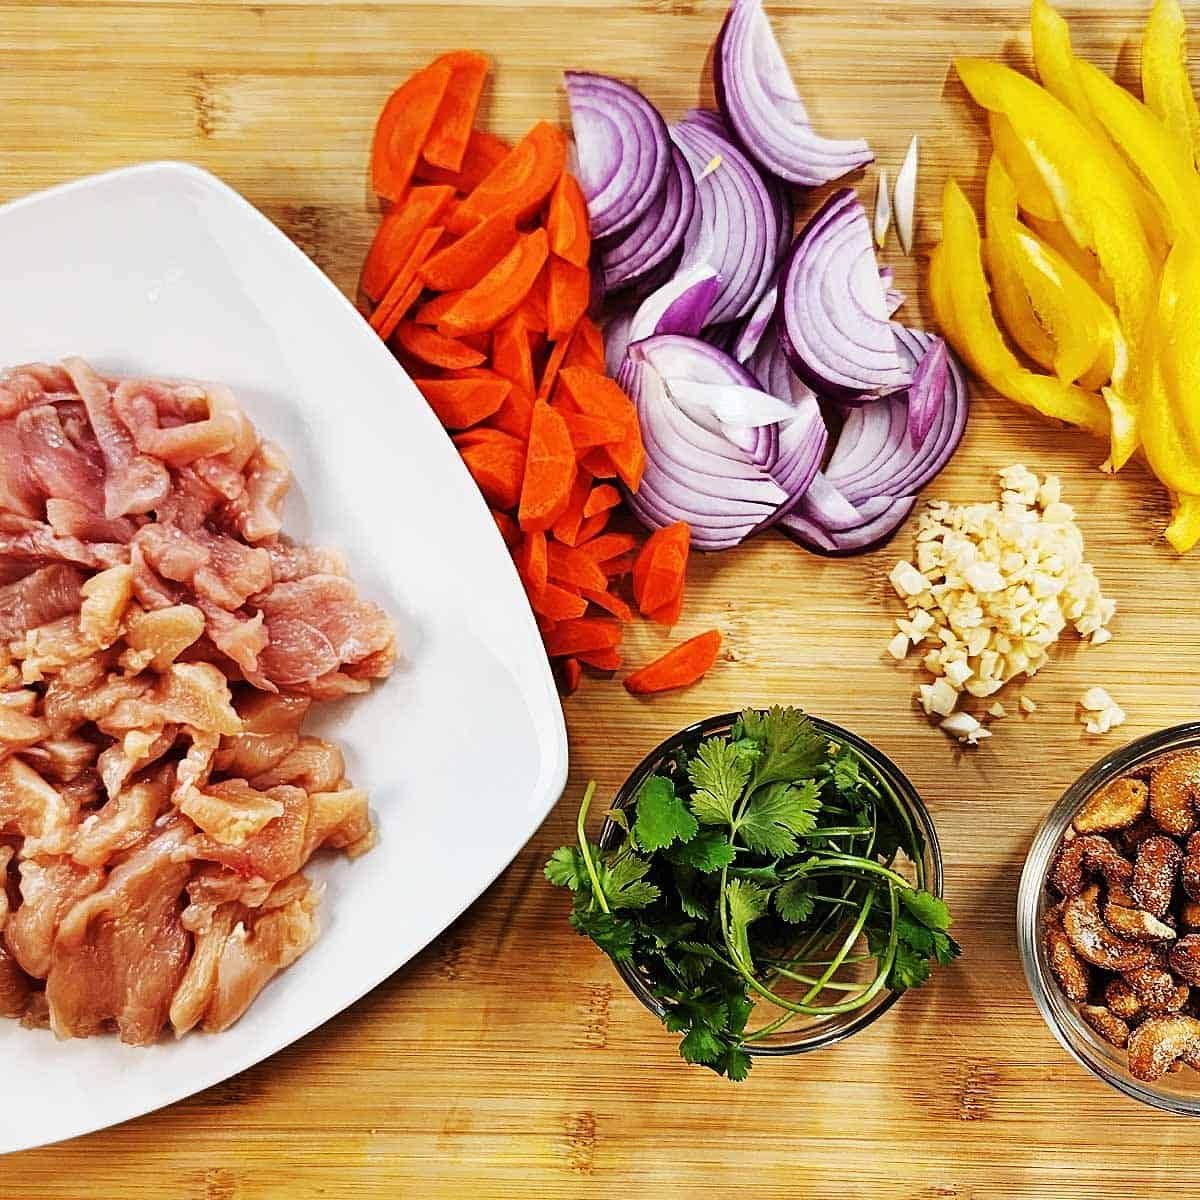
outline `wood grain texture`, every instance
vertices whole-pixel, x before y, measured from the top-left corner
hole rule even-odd
[[[1200,631],[1195,620],[1199,558],[1177,562],[1157,536],[1167,513],[1162,494],[1136,465],[1112,480],[1095,470],[1103,451],[981,395],[962,451],[931,491],[958,500],[990,498],[994,470],[1016,460],[1063,476],[1105,588],[1120,602],[1116,641],[1100,649],[1066,646],[1030,690],[1041,706],[1033,718],[1006,720],[980,751],[964,756],[911,709],[914,671],[883,659],[896,604],[885,581],[895,551],[841,563],[811,558],[775,536],[695,564],[681,637],[717,624],[726,636],[725,662],[689,693],[637,703],[615,683],[590,679],[567,706],[574,765],[569,794],[500,882],[433,946],[349,1012],[266,1063],[169,1110],[66,1145],[14,1156],[0,1164],[0,1196],[27,1199],[307,1200],[318,1197],[455,1197],[723,1196],[740,1187],[819,1200],[1012,1200],[1175,1196],[1186,1191],[1195,1126],[1136,1107],[1084,1073],[1059,1049],[1028,998],[1014,946],[1015,885],[1027,843],[1047,807],[1080,771],[1117,742],[1197,715]],[[689,721],[747,703],[796,702],[871,737],[911,775],[938,820],[964,959],[874,1027],[836,1050],[756,1067],[752,1083],[738,1089],[679,1062],[672,1042],[627,993],[605,960],[567,928],[565,901],[540,878],[547,853],[569,837],[578,793],[589,776],[610,793],[650,745]],[[538,118],[565,116],[559,70],[570,65],[633,77],[672,118],[711,93],[704,66],[722,14],[721,0],[510,0],[410,3],[77,0],[53,3],[0,2],[0,190],[6,198],[78,175],[146,158],[185,157],[213,170],[259,205],[349,293],[378,214],[366,185],[366,152],[376,112],[390,88],[420,62],[450,46],[473,44],[497,59],[486,117],[497,133],[516,135]],[[950,170],[979,193],[982,127],[949,74],[953,54],[978,53],[1025,61],[1024,5],[1011,0],[888,0],[769,5],[817,123],[834,135],[867,134],[893,171],[912,133],[923,134],[921,251],[936,233],[936,199]],[[1081,49],[1130,81],[1143,6],[1094,0],[1068,8]],[[1075,718],[1075,698],[1101,683],[1129,710],[1129,725],[1103,742],[1085,736]],[[666,643],[665,635],[639,627],[629,639],[635,662]],[[917,263],[894,257],[902,286],[917,296]]]

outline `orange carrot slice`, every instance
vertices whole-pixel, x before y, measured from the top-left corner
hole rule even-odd
[[[643,546],[633,570],[633,583],[634,597],[640,611],[646,615],[670,603],[682,589],[690,543],[690,529],[686,522],[677,522],[653,533]]]
[[[432,298],[420,306],[412,318],[415,323],[428,326],[436,326],[440,321],[442,317],[458,300],[462,293],[448,293]]]
[[[502,321],[496,328],[492,344],[492,364],[495,371],[501,376],[510,380],[516,389],[532,398],[536,388],[529,338],[522,316],[519,311]]]
[[[578,661],[600,671],[615,671],[621,668],[623,660],[621,655],[616,649],[606,649],[580,653],[577,657]]]
[[[414,173],[417,178],[427,182],[450,185],[460,194],[467,194],[473,191],[511,151],[511,146],[501,138],[482,130],[473,130],[469,136],[461,166],[456,172],[432,166],[422,159],[417,162]]]
[[[606,564],[611,560],[630,554],[637,546],[637,539],[631,535],[620,533],[604,534],[592,540],[580,549],[596,562]]]
[[[546,297],[546,275],[544,271],[522,302],[517,311],[528,332],[544,334],[547,326]]]
[[[442,317],[438,327],[451,336],[491,329],[517,309],[535,281],[548,255],[548,241],[544,228],[520,237],[509,253],[473,287],[463,292],[456,303]]]
[[[579,595],[549,582],[538,595],[530,597],[531,606],[535,613],[549,621],[555,622],[554,629],[558,629],[557,622],[570,622],[583,617],[588,603]],[[547,629],[539,623],[544,636],[549,636]]]
[[[551,528],[555,538],[566,546],[575,546],[583,520],[583,508],[591,489],[591,481],[585,472],[577,472],[566,509]]]
[[[601,565],[609,579],[622,577],[631,573],[637,556],[633,552],[602,561]],[[586,546],[581,548],[586,549]]]
[[[521,537],[519,527],[514,519],[507,513],[494,509],[490,509],[491,514],[506,546],[512,548],[518,543]]]
[[[547,548],[549,578],[560,583],[568,584],[582,592],[586,589],[597,591],[607,591],[607,578],[595,561],[572,547],[552,541]]]
[[[682,611],[684,596],[684,588],[680,587],[673,599],[661,607],[645,614],[647,619],[659,624],[670,627],[679,622]]]
[[[512,249],[518,238],[517,226],[510,213],[501,211],[483,221],[468,232],[431,256],[422,266],[421,275],[430,288],[440,291],[468,289],[480,282]]]
[[[579,367],[565,367],[559,374],[561,384],[580,412],[621,424],[625,434],[621,442],[604,447],[604,452],[630,491],[636,491],[640,483],[645,464],[645,455],[636,410],[619,385],[598,372]]]
[[[625,434],[625,429],[621,424],[605,419],[574,412],[564,412],[563,416],[575,450],[579,454],[595,447],[619,442]]]
[[[519,439],[498,435],[505,438],[504,442],[491,441],[478,441],[460,447],[461,458],[490,505],[501,509],[511,510],[516,507],[520,499],[525,466],[525,446]]]
[[[561,515],[569,502],[577,468],[568,432],[561,416],[542,400],[534,403],[529,439],[528,456],[520,498],[518,521],[524,531],[549,529]]]
[[[580,683],[582,673],[579,661],[574,658],[567,658],[562,661],[560,673],[560,691],[565,696],[569,696],[575,693]]]
[[[544,638],[547,652],[553,657],[591,653],[595,651],[615,649],[620,643],[622,632],[621,626],[617,621],[605,618],[581,618],[563,621],[552,633]]]
[[[564,171],[559,177],[551,196],[547,220],[547,226],[552,250],[555,255],[579,268],[587,269],[591,246],[586,201],[579,184],[572,175]]]
[[[422,233],[444,213],[453,197],[453,190],[447,187],[414,187],[401,205],[394,206],[382,219],[365,259],[360,279],[360,289],[371,301],[378,301],[407,260]]]
[[[618,473],[607,453],[605,447],[597,447],[582,454],[579,461],[581,466],[585,469],[595,478],[601,479],[618,478]],[[557,404],[564,393],[560,390],[560,395],[556,400]]]
[[[369,322],[383,340],[388,339],[420,295],[423,287],[417,275],[419,266],[443,232],[441,228],[436,226],[424,231],[418,238],[409,257],[394,277],[378,306],[372,314]]]
[[[566,139],[559,128],[546,122],[539,122],[526,135],[469,195],[455,213],[451,232],[462,233],[497,210],[511,210],[521,222],[532,215],[548,196],[563,170],[566,154]]]
[[[414,381],[441,422],[448,429],[466,429],[483,421],[495,413],[513,387],[508,381],[494,376],[489,378],[418,379]]]
[[[576,539],[576,545],[581,548],[604,532],[609,522],[611,512],[605,511],[585,519],[582,523]]]
[[[630,675],[624,682],[627,690],[634,695],[647,695],[688,686],[703,677],[715,663],[721,647],[721,636],[718,630],[711,630],[677,646],[658,659]]]
[[[551,257],[548,270],[547,313],[547,335],[554,340],[565,339],[586,312],[590,299],[590,275],[586,267],[577,267],[562,259]]]
[[[606,371],[602,330],[585,314],[577,323],[565,361],[564,366],[581,367],[602,373]]]
[[[539,631],[544,637],[553,631],[557,626],[559,622],[553,618],[545,616],[537,611],[535,607],[534,612],[535,622]],[[572,599],[578,600],[578,597],[572,597]]]
[[[554,343],[540,379],[538,390],[538,398],[542,400],[549,400],[559,375],[561,367],[570,343],[570,336]]]
[[[530,598],[535,599],[543,594],[548,582],[548,564],[547,541],[545,534],[541,531],[523,534],[514,555],[514,562]]]
[[[593,488],[585,504],[583,512],[585,519],[593,517],[619,506],[621,499],[620,494],[616,488],[608,484],[601,484]]]
[[[453,338],[447,337],[434,329],[411,321],[401,321],[394,332],[392,340],[396,347],[427,364],[447,369],[460,369],[474,367],[486,361],[486,354]]]
[[[634,620],[634,614],[632,610],[623,600],[604,589],[581,588],[580,593],[585,599],[603,609],[621,621],[628,623]]]
[[[421,156],[430,165],[457,172],[461,169],[484,84],[490,67],[488,58],[474,51],[458,50],[441,55],[433,64],[444,64],[450,68],[451,75],[429,132],[423,144]]]
[[[371,153],[372,186],[376,195],[395,202],[403,198],[413,174],[419,156],[446,92],[453,71],[446,63],[435,62],[416,73],[392,93],[384,106],[376,126]]]

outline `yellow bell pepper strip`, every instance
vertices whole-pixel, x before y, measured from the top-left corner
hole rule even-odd
[[[1045,221],[1026,211],[1026,223],[1043,242],[1057,251],[1111,308],[1116,302],[1111,282],[1103,275],[1093,251],[1077,246],[1065,226],[1059,221]]]
[[[1155,336],[1150,344],[1146,389],[1139,417],[1144,453],[1155,475],[1173,492],[1173,518],[1165,533],[1169,543],[1181,554],[1193,548],[1200,539],[1200,419],[1195,410],[1200,381],[1200,350],[1193,341],[1200,313],[1200,294],[1195,290],[1200,279],[1200,252],[1189,238],[1175,247],[1165,266],[1159,296]]]
[[[1141,72],[1143,93],[1147,105],[1163,123],[1172,137],[1186,149],[1194,164],[1200,166],[1200,113],[1188,74],[1185,20],[1178,0],[1157,0],[1148,20],[1143,36]]]
[[[988,283],[982,266],[980,229],[969,203],[955,180],[948,180],[943,199],[943,241],[932,258],[929,290],[934,312],[943,334],[977,375],[999,393],[1048,417],[1067,422],[1106,438],[1110,434],[1108,412],[1101,399],[1081,389],[1025,369],[1009,349],[992,314]]]
[[[1053,198],[1042,179],[1031,157],[1007,118],[999,112],[988,112],[990,134],[994,152],[1000,159],[1017,190],[1019,205],[1024,213],[1045,221],[1058,222],[1058,212]]]
[[[1156,262],[1161,263],[1166,256],[1168,245],[1163,216],[1154,200],[1141,185],[1114,147],[1102,122],[1093,110],[1092,102],[1076,70],[1079,61],[1074,54],[1068,24],[1047,0],[1033,0],[1031,8],[1031,33],[1035,66],[1044,87],[1074,113],[1096,138],[1097,148],[1105,157],[1113,174],[1120,177],[1136,205]]]
[[[1111,449],[1112,468],[1120,470],[1137,446],[1129,431],[1136,429],[1135,415],[1139,386],[1137,374],[1147,320],[1154,301],[1158,273],[1133,196],[1121,176],[1113,172],[1109,158],[1117,152],[1095,137],[1069,108],[1031,80],[1002,64],[972,59],[958,59],[957,72],[976,102],[987,110],[1004,112],[1025,144],[1054,198],[1062,220],[1078,244],[1095,249],[1100,267],[1113,285],[1118,319],[1129,353],[1114,364],[1113,383],[1109,399],[1122,408],[1118,420],[1107,427],[1118,436]]]
[[[1184,145],[1171,137],[1166,128],[1148,108],[1092,64],[1079,60],[1076,65],[1076,72],[1086,91],[1096,115],[1117,145],[1137,168],[1161,203],[1167,219],[1172,243],[1182,237],[1193,236],[1200,207],[1200,178]]]
[[[1016,218],[1017,192],[998,157],[994,155],[987,174],[985,206],[988,262],[999,313],[1014,338],[1024,349],[1030,321],[1036,330],[1035,342],[1046,341],[1050,344],[1050,363],[1045,363],[1040,355],[1027,350],[1036,361],[1052,369],[1061,382],[1068,384],[1088,377],[1089,391],[1109,381],[1117,356],[1128,354],[1114,314],[1069,263],[1022,226]],[[1006,305],[1000,282],[1003,278],[1005,291],[1014,286],[1020,297],[1017,307]]]

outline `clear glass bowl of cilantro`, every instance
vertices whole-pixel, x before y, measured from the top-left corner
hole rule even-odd
[[[634,994],[680,1039],[681,1057],[739,1081],[747,1077],[754,1057],[796,1054],[831,1045],[866,1027],[958,954],[942,892],[942,860],[932,819],[910,782],[887,757],[856,735],[794,708],[720,715],[684,729],[651,752],[626,781],[606,814],[599,842],[589,841],[585,828],[596,790],[589,784],[579,812],[577,844],[557,850],[546,866],[547,879],[574,892],[571,923],[609,955]]]

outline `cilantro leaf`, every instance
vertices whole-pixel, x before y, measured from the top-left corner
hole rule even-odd
[[[900,991],[919,986],[929,979],[931,968],[929,959],[904,941],[897,942],[895,957],[889,978],[889,984],[893,989]]]
[[[613,821],[624,833],[629,834],[629,825],[628,816],[624,809],[618,808],[614,808],[605,811],[602,815],[607,819]]]
[[[928,929],[943,931],[948,930],[952,922],[950,911],[945,902],[927,891],[903,890],[900,897],[904,906],[913,917]]]
[[[693,1024],[680,1045],[680,1055],[687,1063],[709,1065],[721,1059],[726,1050],[726,1044],[705,1024]]]
[[[656,885],[644,881],[652,865],[650,860],[630,854],[617,857],[613,862],[603,861],[597,864],[601,886],[610,909],[643,909],[660,898],[661,892]]]
[[[720,737],[713,737],[700,744],[695,755],[688,765],[688,775],[695,790],[691,798],[691,809],[700,822],[707,825],[732,825],[736,806],[742,795],[753,768],[752,758],[739,746]]]
[[[600,949],[617,962],[626,962],[632,959],[635,936],[635,927],[632,921],[595,909],[577,905],[570,916],[570,923],[579,933],[592,939]]]
[[[688,842],[671,848],[667,852],[667,859],[677,865],[690,867],[705,874],[711,874],[733,863],[735,850],[726,835],[715,829],[708,829],[700,832]]]
[[[720,1066],[732,1082],[743,1082],[747,1077],[751,1068],[752,1060],[747,1052],[738,1046],[728,1048]]]
[[[688,842],[700,829],[697,820],[676,794],[672,780],[654,774],[648,778],[640,789],[637,800],[637,814],[633,829],[633,837],[640,848],[650,852],[667,848],[677,841]]]
[[[563,846],[554,851],[544,868],[544,875],[550,883],[577,891],[582,887],[590,887],[590,881],[582,855],[577,846]]]
[[[785,709],[777,706],[765,712],[746,710],[741,714],[740,721],[744,735],[761,745],[762,753],[754,768],[753,787],[758,788],[775,781],[789,783],[814,775],[826,758],[826,744],[824,739],[801,710],[794,708]]]
[[[798,847],[796,836],[810,833],[816,827],[816,814],[820,807],[819,787],[815,780],[807,779],[800,785],[778,782],[756,791],[738,819],[735,830],[750,849],[777,856],[795,855]]]
[[[731,938],[738,955],[744,965],[752,968],[753,962],[748,936],[749,926],[767,911],[770,895],[768,890],[752,882],[741,879],[732,879],[725,890]]]
[[[673,873],[673,878],[681,909],[687,916],[697,920],[706,920],[710,915],[711,907],[699,887],[699,872],[688,866],[677,866]]]
[[[787,882],[773,892],[775,907],[781,918],[790,924],[799,924],[808,920],[814,911],[815,901],[810,880],[800,877]]]
[[[832,777],[835,788],[840,794],[854,793],[859,786],[861,777],[859,760],[856,754],[847,747],[843,747],[838,753],[832,764]]]

